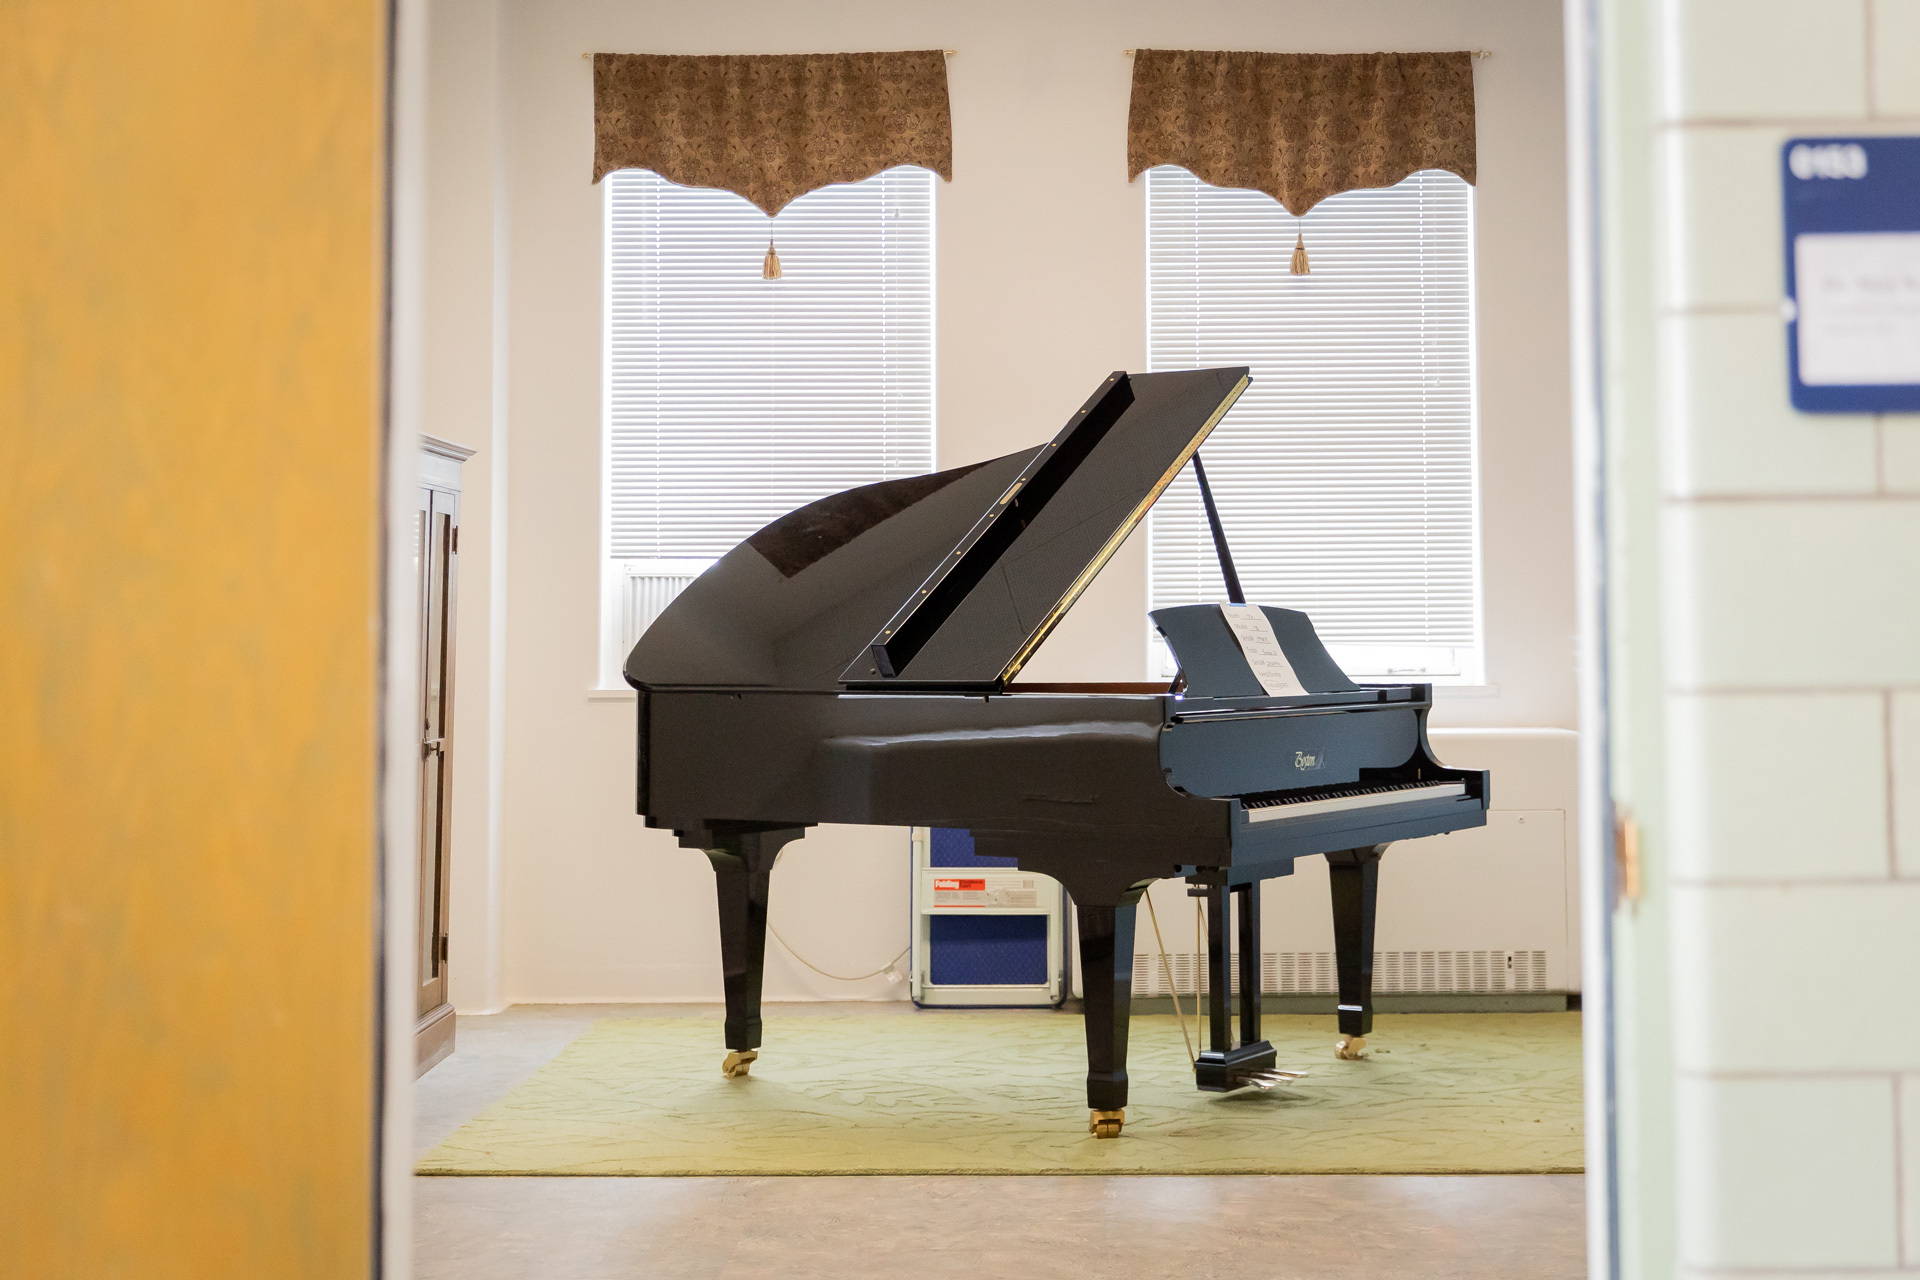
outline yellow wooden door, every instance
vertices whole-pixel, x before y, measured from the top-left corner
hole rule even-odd
[[[375,0],[17,0],[0,7],[0,648],[0,1276],[55,1277],[343,1278],[371,1271],[374,1192],[376,773],[387,6]]]

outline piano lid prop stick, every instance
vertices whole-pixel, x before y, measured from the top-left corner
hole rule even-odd
[[[1229,600],[1233,604],[1245,604],[1245,598],[1232,559],[1222,525],[1200,456],[1197,451],[1193,456],[1193,464]]]

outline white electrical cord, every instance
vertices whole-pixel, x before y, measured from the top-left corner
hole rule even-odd
[[[885,974],[892,970],[901,958],[906,956],[911,949],[910,945],[880,968],[865,974],[851,977],[835,974],[823,969],[809,961],[780,935],[769,918],[767,930],[793,958],[809,969],[823,976],[837,981],[848,982],[860,981]]]

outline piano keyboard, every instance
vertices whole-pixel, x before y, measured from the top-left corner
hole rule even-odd
[[[1242,798],[1250,822],[1261,822],[1438,799],[1465,796],[1465,785],[1461,783],[1398,782],[1394,783],[1364,784],[1269,794],[1258,798]]]

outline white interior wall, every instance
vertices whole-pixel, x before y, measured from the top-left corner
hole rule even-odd
[[[1047,439],[1101,376],[1144,364],[1144,189],[1124,179],[1129,47],[1222,47],[1334,52],[1475,48],[1495,53],[1476,65],[1479,138],[1477,274],[1488,687],[1447,697],[1436,725],[1572,728],[1574,722],[1562,72],[1558,8],[1541,0],[1388,0],[1352,5],[1216,0],[1172,6],[1135,0],[1039,6],[991,0],[959,7],[852,0],[803,7],[748,0],[692,6],[610,0],[437,0],[433,143],[470,158],[436,157],[430,217],[460,245],[458,273],[490,269],[505,298],[483,322],[483,288],[437,273],[436,311],[452,328],[429,385],[503,410],[513,457],[495,519],[511,511],[512,538],[489,572],[505,603],[504,626],[486,633],[500,682],[470,678],[472,612],[462,615],[461,743],[475,721],[500,728],[491,775],[466,756],[456,777],[455,1000],[717,998],[717,943],[706,860],[633,816],[633,703],[619,692],[596,694],[600,464],[601,189],[591,184],[591,51],[714,53],[946,47],[960,51],[950,62],[956,180],[938,191],[939,463],[947,467]],[[843,827],[816,832],[781,860],[772,910],[776,927],[817,965],[841,973],[876,969],[905,945],[907,872],[902,833]],[[1138,679],[1143,671],[1144,555],[1139,537],[1126,546],[1027,669],[1031,679]],[[811,974],[770,947],[768,997],[898,998],[905,991],[879,978],[847,985]],[[469,910],[500,921],[500,987],[469,986]],[[472,610],[475,556],[467,557],[462,606]],[[497,841],[488,834],[487,804],[498,806]],[[481,261],[481,227],[500,253]],[[484,802],[467,792],[494,778]]]
[[[453,864],[449,977],[452,1000],[461,1012],[490,1012],[504,1007],[501,803],[504,758],[507,484],[507,418],[499,391],[504,378],[504,278],[496,267],[502,253],[506,204],[500,195],[497,11],[493,0],[463,0],[429,6],[426,219],[423,430],[477,451],[462,467],[453,760]]]
[[[1644,897],[1615,916],[1624,1276],[1920,1275],[1920,1023],[1914,1018],[1920,958],[1920,799],[1920,417],[1796,414],[1788,403],[1779,146],[1790,136],[1920,132],[1920,5],[1910,0],[1628,0],[1605,17],[1603,196],[1612,473],[1616,782],[1645,835]]]

